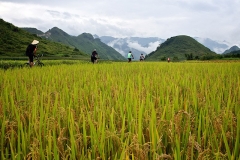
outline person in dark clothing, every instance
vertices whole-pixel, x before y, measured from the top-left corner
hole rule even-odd
[[[144,61],[144,57],[145,58],[143,54],[141,54],[140,57],[140,61]]]
[[[40,42],[36,40],[32,40],[34,41],[30,44],[28,46],[26,50],[26,56],[30,57],[29,58],[29,62],[31,68],[33,65],[33,59],[36,54],[37,46],[37,44]]]
[[[94,63],[92,64],[97,63],[98,56],[98,52],[97,54],[96,49],[94,49],[94,51],[92,53],[91,58],[91,62]]]

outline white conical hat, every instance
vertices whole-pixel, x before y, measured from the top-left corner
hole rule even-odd
[[[33,40],[33,42],[31,44],[35,45],[39,43],[39,41],[35,40]]]

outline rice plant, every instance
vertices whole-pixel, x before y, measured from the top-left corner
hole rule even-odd
[[[191,160],[202,159],[239,159],[240,153],[240,62],[231,63],[227,62],[211,63],[164,63],[154,62],[134,63],[115,62],[111,63],[101,63],[94,65],[87,63],[81,63],[69,65],[64,64],[55,66],[51,66],[27,68],[14,68],[10,70],[0,70],[0,159],[100,159],[104,160],[111,159],[133,159],[137,160],[156,159],[187,159]]]

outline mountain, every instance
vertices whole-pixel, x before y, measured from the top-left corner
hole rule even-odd
[[[201,44],[191,37],[183,35],[178,36],[172,37],[168,39],[163,43],[153,52],[149,54],[146,58],[146,60],[160,60],[165,58],[168,57],[171,59],[177,59],[182,60],[186,59],[186,55],[190,55],[194,58],[201,58],[213,56],[217,55],[217,54],[213,52],[208,48]]]
[[[238,46],[233,46],[229,49],[228,49],[222,53],[225,54],[230,53],[235,51],[239,51],[240,49]]]
[[[68,34],[62,30],[56,27],[52,27],[54,28],[50,29],[45,33],[38,34],[39,37],[45,38],[52,41],[59,42],[63,44],[64,44],[75,47],[75,48],[80,50],[90,55],[94,49],[96,49],[101,59],[114,60],[125,60],[125,58],[119,53],[111,47],[102,42],[101,42],[99,38],[95,38],[89,33],[84,33],[78,36],[72,36]],[[32,33],[29,29],[28,31]]]
[[[239,58],[240,60],[240,50],[236,50],[238,51],[231,51],[233,52],[223,54],[224,58]]]
[[[43,32],[35,28],[22,27],[24,28],[20,28],[22,29],[33,34],[39,35],[44,34]]]
[[[38,49],[37,53],[42,54],[44,54],[44,56],[61,57],[73,57],[86,59],[86,58],[90,59],[88,55],[81,51],[77,50],[73,47],[50,41],[37,36],[36,34],[31,34],[28,32],[22,29],[17,27],[10,23],[6,22],[2,19],[0,19],[0,33],[1,37],[0,42],[0,56],[1,58],[6,57],[26,57],[25,52],[28,45],[29,44],[35,39],[41,42],[38,45]]]
[[[116,55],[114,59],[122,59],[123,57],[127,58],[127,53],[131,50],[134,56],[136,57],[140,57],[140,53],[146,55],[156,50],[157,47],[161,44],[166,41],[166,40],[156,37],[145,37],[147,38],[139,37],[135,37],[117,38],[109,36],[102,36],[100,37],[96,35],[92,35],[88,33],[83,33],[83,34],[76,37],[68,35],[68,34],[56,27],[52,28],[48,32],[44,33],[36,29],[34,30],[33,28],[27,30],[30,32],[39,36],[44,37],[48,39],[70,45],[75,47],[89,54],[91,53],[93,47],[94,48],[95,47],[99,51],[98,47],[102,50],[100,54],[102,58],[107,59],[111,59],[113,58],[111,54],[109,55],[109,53],[113,53],[116,51],[121,54],[121,58],[119,58],[119,54],[113,54]],[[229,49],[229,43],[225,42],[220,42],[212,40],[208,38],[206,38],[194,37],[194,39],[212,51],[219,54],[223,53],[228,47]],[[98,45],[94,45],[94,47],[90,44],[94,43],[97,44],[100,38],[100,43],[102,42],[108,46],[114,49],[115,51],[114,51],[110,49],[106,51],[106,49],[101,49]],[[86,37],[87,41],[83,42],[81,38],[85,39]],[[106,57],[105,53],[108,53]],[[78,37],[80,39],[75,39]]]
[[[136,57],[140,57],[141,53],[142,53],[145,55],[155,50],[159,45],[160,44],[166,40],[160,38],[154,37],[143,38],[139,37],[134,37],[120,38],[116,38],[109,36],[102,36],[100,37],[99,37],[102,42],[110,46],[116,50],[120,53],[125,57],[127,57],[127,53],[131,50],[135,58]],[[99,36],[95,35],[93,36],[97,37]]]
[[[96,38],[100,38],[102,42],[112,47],[120,53],[125,57],[126,57],[129,50],[131,50],[133,54],[137,57],[139,57],[142,52],[145,55],[150,53],[156,50],[156,49],[161,43],[165,42],[165,40],[160,38],[154,37],[146,37],[148,38],[136,37],[119,38],[108,36],[102,36],[100,37],[96,35],[93,36]],[[208,48],[212,51],[220,54],[228,48],[229,48],[228,43],[224,42],[219,42],[206,38],[194,37],[194,39]]]

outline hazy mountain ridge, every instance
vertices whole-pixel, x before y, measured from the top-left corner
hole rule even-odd
[[[161,43],[165,42],[165,39],[163,39],[155,37],[149,37],[145,38],[141,37],[133,37],[119,38],[108,36],[103,36],[99,37],[96,35],[93,36],[99,38],[100,38],[102,42],[103,42],[112,47],[124,56],[126,57],[127,54],[130,49],[136,56],[140,56],[141,53],[145,54],[145,55],[150,53],[156,50],[156,49]],[[229,48],[229,44],[226,42],[220,42],[212,40],[208,38],[193,37],[196,40],[203,45],[208,48],[212,51],[216,53],[221,54],[226,50]]]
[[[228,42],[219,42],[212,40],[208,38],[192,37],[200,43],[204,45],[206,47],[215,52],[219,54],[222,54],[225,50],[229,48],[229,44],[226,43]]]
[[[223,54],[231,53],[232,52],[239,51],[240,49],[239,47],[235,45],[236,46],[233,46],[229,49],[224,52]]]
[[[145,38],[141,37],[134,37],[120,38],[116,38],[109,36],[103,36],[99,37],[102,40],[101,41],[112,47],[124,56],[126,57],[128,52],[131,50],[135,57],[139,57],[142,53],[145,55],[151,52],[156,49],[159,45],[160,44],[166,40],[160,38],[154,37],[149,37]],[[99,36],[96,36],[94,37],[98,37]]]
[[[212,51],[208,48],[203,45],[193,38],[185,35],[179,35],[181,36],[177,36],[169,38],[164,42],[154,51],[149,54],[146,58],[148,60],[163,60],[167,58],[168,57],[171,59],[179,60],[183,60],[186,59],[186,56],[191,56],[191,59],[200,59],[209,58],[217,55],[216,53]]]
[[[146,55],[156,50],[160,45],[166,41],[167,40],[156,37],[134,37],[118,38],[110,36],[102,36],[94,35],[88,40],[93,41],[99,39],[105,44],[111,47],[119,53],[124,57],[126,58],[128,52],[131,50],[135,57],[136,60],[138,56],[139,58],[141,53],[145,54]],[[224,41],[223,42],[217,41],[212,40],[208,38],[193,37],[194,39],[212,51],[218,54],[222,54],[225,51],[230,48],[229,45],[230,45],[228,42]],[[64,34],[65,38],[58,40],[60,39],[54,39],[54,40],[59,42],[63,42],[66,44],[71,45],[76,47],[77,45],[73,43],[70,43],[69,40],[65,40],[66,36],[71,36],[69,35],[65,35]],[[51,39],[51,32],[47,31],[49,32],[38,34],[38,36],[43,36],[49,39]],[[84,50],[83,48],[83,51],[88,52],[90,52],[90,50]]]

